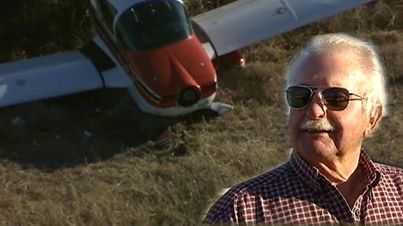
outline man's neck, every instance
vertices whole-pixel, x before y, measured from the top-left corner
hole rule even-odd
[[[316,164],[312,165],[317,168],[321,174],[323,174],[332,184],[337,185],[341,183],[347,182],[350,177],[354,173],[358,166],[359,160],[359,154],[356,158],[356,156],[352,156],[340,158],[336,158],[331,160],[325,159]]]
[[[348,156],[343,156],[343,158],[336,158],[331,160],[321,162],[315,165],[314,165],[319,171],[323,175],[337,188],[344,197],[351,209],[357,199],[362,193],[364,189],[365,185],[364,179],[364,173],[362,167],[359,163],[360,154],[350,152]]]
[[[354,204],[357,199],[363,192],[365,188],[365,186],[364,173],[361,165],[358,165],[358,166],[351,176],[349,177],[347,181],[337,184],[336,186],[347,202],[350,208],[351,208],[355,205]]]

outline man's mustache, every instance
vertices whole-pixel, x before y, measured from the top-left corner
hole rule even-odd
[[[300,126],[300,129],[305,131],[312,132],[331,132],[335,130],[334,126],[327,120],[311,120],[307,121]]]

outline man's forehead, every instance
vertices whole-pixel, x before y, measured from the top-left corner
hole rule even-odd
[[[362,81],[369,78],[366,75],[365,70],[360,61],[359,56],[352,51],[348,50],[343,50],[339,52],[335,51],[328,51],[311,54],[300,66],[297,71],[296,75],[291,83],[298,84],[306,84],[318,86],[338,86],[347,88],[359,86],[364,82]]]
[[[324,51],[314,52],[309,55],[301,65],[299,71],[305,72],[303,71],[314,72],[321,71],[326,72],[330,74],[339,73],[347,73],[355,71],[363,71],[367,68],[365,64],[365,60],[354,51],[350,49],[329,49]]]

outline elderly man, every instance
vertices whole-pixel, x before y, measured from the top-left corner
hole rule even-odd
[[[225,222],[240,223],[260,222],[286,224],[360,223],[403,224],[403,170],[372,162],[363,145],[363,140],[370,136],[386,112],[386,96],[383,70],[378,56],[371,44],[344,34],[329,34],[314,37],[308,45],[297,57],[287,73],[286,99],[289,106],[289,129],[293,150],[289,161],[277,168],[233,187],[214,203],[204,219],[205,223],[219,223]]]

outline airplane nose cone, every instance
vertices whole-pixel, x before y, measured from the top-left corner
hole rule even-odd
[[[178,103],[179,105],[184,107],[188,107],[196,103],[200,100],[201,96],[201,93],[199,88],[194,86],[191,86],[184,88],[181,92],[179,96]]]

